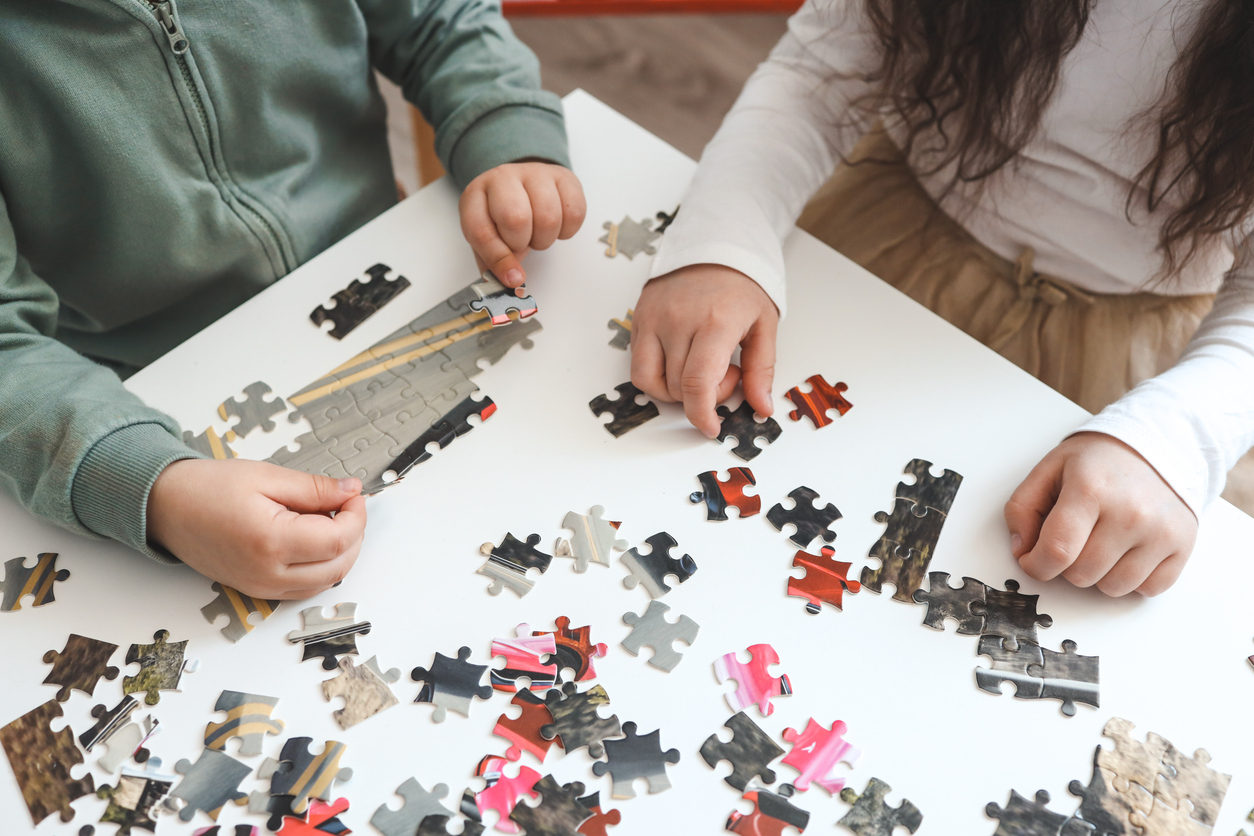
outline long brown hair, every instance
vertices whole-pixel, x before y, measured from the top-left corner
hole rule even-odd
[[[953,166],[955,181],[979,182],[1008,164],[1034,135],[1057,86],[1063,59],[1079,42],[1097,0],[863,0],[882,53],[875,106],[890,108],[902,117],[906,130],[903,150],[908,154],[933,136],[940,142],[927,144],[928,174]],[[1156,151],[1138,174],[1125,206],[1129,216],[1137,203],[1154,212],[1170,192],[1176,207],[1161,226],[1159,246],[1164,258],[1163,276],[1174,275],[1211,238],[1238,225],[1254,211],[1254,4],[1252,0],[1200,0],[1191,35],[1165,80],[1161,100],[1132,125],[1149,125],[1156,135]]]

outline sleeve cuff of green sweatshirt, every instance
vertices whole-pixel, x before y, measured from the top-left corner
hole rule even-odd
[[[449,168],[455,180],[463,187],[481,174],[499,165],[530,158],[542,159],[569,168],[570,162],[564,121],[561,115],[550,110],[530,105],[509,105],[490,110],[464,131],[449,155]]]
[[[178,560],[164,550],[153,546],[147,540],[147,507],[150,490],[164,468],[177,460],[201,457],[158,424],[145,423],[125,426],[107,435],[94,444],[82,460],[76,472],[71,493],[72,508],[80,523],[95,534],[117,540],[160,562],[177,564]]]

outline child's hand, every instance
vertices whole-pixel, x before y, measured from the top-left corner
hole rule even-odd
[[[525,283],[526,275],[519,261],[532,249],[545,250],[559,239],[569,239],[578,231],[585,217],[586,205],[582,187],[577,177],[565,167],[544,162],[523,162],[500,165],[478,176],[463,191],[459,205],[462,232],[473,249],[480,270],[490,269],[503,285],[513,288]]]
[[[745,397],[759,415],[768,416],[774,411],[771,395],[775,362],[775,347],[778,312],[773,302],[757,283],[735,269],[699,263],[648,281],[634,310],[632,337],[632,383],[647,394],[662,401],[682,401],[689,421],[711,439],[719,434],[721,422],[715,411],[716,405],[728,397],[742,378]],[[741,369],[730,362],[738,345],[742,348]]]
[[[188,459],[172,463],[160,474],[151,491],[148,504],[148,529],[150,541],[160,545],[202,574],[251,596],[270,599],[308,598],[334,585],[344,578],[355,563],[363,540],[367,513],[359,479],[338,480],[322,475],[311,475],[270,464],[239,459],[225,461]]]
[[[1012,551],[1026,573],[1037,580],[1050,580],[1059,574],[1080,588],[1095,585],[1105,594],[1119,597],[1135,590],[1146,596],[1158,595],[1173,585],[1193,549],[1198,527],[1196,516],[1141,455],[1119,440],[1101,433],[1079,433],[1063,441],[1034,468],[1008,501],[1003,512],[1011,534]]]

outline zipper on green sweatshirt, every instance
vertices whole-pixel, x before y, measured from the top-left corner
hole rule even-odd
[[[171,51],[174,55],[207,141],[210,145],[209,155],[211,164],[217,169],[215,151],[212,147],[213,139],[208,113],[187,61],[186,55],[190,48],[190,43],[175,15],[175,0],[145,0],[167,37]],[[266,231],[286,274],[293,268],[288,264],[279,235],[267,218],[242,200],[236,198],[235,202]],[[218,175],[226,179],[225,175],[219,170]]]

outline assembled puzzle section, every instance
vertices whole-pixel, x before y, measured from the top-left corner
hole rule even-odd
[[[328,334],[339,341],[411,285],[404,276],[398,275],[389,280],[388,275],[393,269],[381,262],[370,267],[365,271],[368,277],[364,282],[354,278],[348,286],[333,295],[331,308],[320,305],[311,312],[310,319],[317,327],[328,321],[334,323]]]
[[[26,557],[17,557],[4,561],[4,578],[0,585],[0,612],[12,612],[20,610],[22,598],[32,597],[31,606],[36,607],[55,601],[55,583],[67,580],[71,576],[68,570],[56,568],[58,553],[40,553],[33,567],[26,567]]]
[[[268,461],[303,471],[341,478],[355,476],[362,479],[364,493],[373,494],[402,479],[412,467],[431,457],[432,444],[443,448],[472,429],[471,416],[486,420],[496,409],[490,398],[476,399],[478,389],[470,379],[482,372],[481,362],[496,363],[516,345],[531,348],[531,335],[542,329],[536,318],[508,319],[504,327],[494,327],[491,310],[473,310],[472,304],[484,305],[481,290],[471,284],[287,399],[296,410],[288,415],[291,422],[306,418],[312,429],[297,439],[298,448],[279,448]]]
[[[880,560],[880,567],[863,567],[860,580],[864,588],[879,595],[884,583],[895,586],[894,599],[908,603],[914,603],[914,593],[920,589],[932,557],[944,523],[963,477],[950,469],[938,477],[931,474],[931,463],[921,459],[914,459],[905,467],[905,473],[915,478],[914,484],[900,483],[896,487],[894,509],[891,515],[881,512],[875,515],[876,522],[888,524],[885,532],[870,550],[868,556]]]

